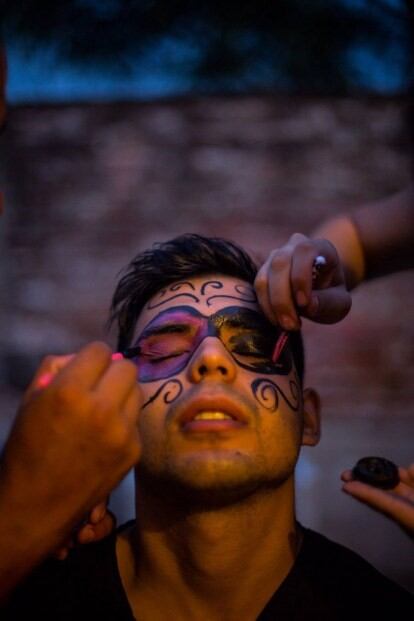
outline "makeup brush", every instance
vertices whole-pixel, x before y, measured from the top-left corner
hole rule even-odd
[[[280,335],[276,343],[272,356],[272,362],[276,364],[288,340],[289,332],[284,330]],[[312,271],[312,289],[316,283],[318,277],[321,270],[327,263],[326,259],[323,255],[319,255],[313,260]]]

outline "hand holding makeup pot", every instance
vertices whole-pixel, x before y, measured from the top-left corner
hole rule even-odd
[[[140,389],[136,379],[136,368],[131,362],[122,359],[112,360],[110,348],[101,342],[90,343],[74,356],[49,357],[44,360],[24,396],[1,460],[0,481],[0,528],[12,530],[10,537],[19,536],[22,553],[21,563],[14,561],[15,574],[26,573],[43,558],[65,543],[75,528],[92,512],[91,521],[99,524],[96,537],[90,524],[83,540],[105,535],[108,528],[112,528],[112,520],[108,515],[103,523],[103,509],[95,506],[103,501],[140,457],[140,445],[137,430],[137,419],[142,401]],[[9,572],[0,583],[13,582],[14,578]],[[30,529],[26,526],[30,515]]]
[[[351,308],[351,297],[346,288],[344,272],[335,247],[329,241],[322,239],[311,239],[299,233],[294,233],[285,245],[272,251],[258,272],[255,282],[255,287],[260,305],[269,320],[280,325],[286,330],[298,330],[301,325],[300,315],[319,323],[335,323],[344,318]],[[326,260],[315,273],[315,259],[322,257]]]
[[[355,475],[355,469],[345,471],[341,474],[341,478],[344,483],[342,490],[359,501],[382,513],[396,522],[410,537],[414,539],[414,463],[404,467],[399,467],[397,478],[394,485],[390,487],[382,485],[382,489],[374,484],[368,484],[369,478],[365,482],[363,477],[358,479]]]

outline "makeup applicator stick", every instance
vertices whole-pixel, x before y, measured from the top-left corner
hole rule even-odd
[[[280,335],[276,343],[272,356],[272,362],[276,364],[288,340],[289,333],[287,331],[283,331]],[[326,259],[323,255],[319,255],[313,260],[312,271],[312,289],[316,283],[318,277],[321,270],[327,263]]]

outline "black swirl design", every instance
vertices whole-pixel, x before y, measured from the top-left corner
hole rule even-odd
[[[163,400],[165,404],[170,404],[173,402],[181,395],[183,388],[181,381],[174,379],[170,379],[163,383],[151,397],[146,401],[142,407],[143,409],[150,404],[166,389],[163,395]]]
[[[251,384],[252,391],[254,396],[261,406],[273,412],[277,411],[279,400],[278,394],[280,394],[284,400],[292,410],[297,411],[299,410],[300,400],[300,393],[298,385],[295,380],[290,380],[289,384],[291,393],[292,402],[289,399],[278,385],[269,379],[265,378],[260,378],[253,381]]]
[[[189,281],[179,281],[171,286],[168,290],[170,291],[174,291],[174,292],[178,290],[183,286],[189,286],[193,291],[195,290],[195,286]]]
[[[206,281],[202,286],[200,290],[201,295],[204,296],[207,288],[210,287],[214,289],[219,289],[223,288],[223,283],[219,281],[211,280],[210,281]]]
[[[236,295],[218,294],[210,296],[206,299],[207,306],[211,306],[213,300],[219,298],[232,299],[244,302],[252,303],[256,303],[257,299],[256,295],[252,289],[247,285],[237,284],[234,288],[236,293],[240,295]],[[218,286],[214,288],[219,288]]]
[[[277,391],[277,386],[272,382],[268,380],[259,379],[253,381],[251,385],[254,396],[260,405],[273,412],[277,411],[279,401]]]
[[[162,298],[169,292],[174,292],[179,291],[182,287],[186,286],[190,287],[193,291],[196,290],[192,282],[186,281],[180,281],[167,288],[161,289],[158,299]],[[176,295],[152,304],[148,304],[146,308],[149,310],[156,308],[180,296],[185,297],[189,297],[195,301],[195,302],[199,302],[199,298],[197,298],[194,294],[188,293],[180,293]]]
[[[148,304],[147,306],[147,310],[151,310],[156,308],[173,300],[180,297],[185,297],[190,298],[196,302],[199,303],[200,301],[198,297],[192,294],[186,293],[180,293],[178,294],[170,297],[156,304]]]

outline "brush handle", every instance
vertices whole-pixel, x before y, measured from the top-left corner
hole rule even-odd
[[[283,331],[280,335],[276,343],[272,356],[272,362],[275,364],[278,360],[288,340],[289,333],[287,331]],[[322,268],[327,264],[326,258],[322,255],[318,255],[313,261],[312,272],[312,285],[314,286],[320,273]]]

